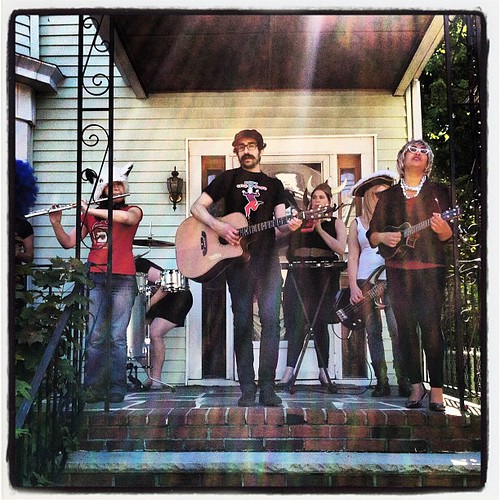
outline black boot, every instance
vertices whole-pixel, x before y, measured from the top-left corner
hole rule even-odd
[[[372,363],[377,380],[377,384],[371,395],[373,397],[378,397],[389,396],[391,392],[390,386],[388,381],[387,372],[387,366],[385,360],[383,360],[378,363]]]
[[[398,393],[400,397],[409,397],[411,393],[411,385],[408,376],[406,375],[406,371],[403,366],[402,362],[398,362],[394,359],[394,366],[397,380],[398,388]]]
[[[266,383],[268,382],[262,384],[260,388],[259,401],[261,405],[266,406],[270,406],[274,407],[277,406],[281,406],[282,402],[281,398],[276,395],[274,388],[273,383]]]
[[[371,396],[374,397],[379,397],[388,396],[392,393],[391,392],[390,386],[388,382],[384,382],[386,383],[377,383],[377,384],[374,390],[372,391]]]
[[[242,394],[238,401],[238,406],[243,407],[248,407],[255,406],[255,397],[257,389],[256,384],[243,384],[240,386]]]

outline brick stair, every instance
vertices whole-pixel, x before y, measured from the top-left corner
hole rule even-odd
[[[339,410],[255,407],[251,408],[222,407],[218,408],[189,408],[155,409],[145,413],[132,410],[106,413],[89,413],[85,415],[80,435],[80,449],[90,451],[167,451],[171,452],[200,451],[314,451],[333,452],[337,451],[360,452],[413,453],[480,451],[481,435],[481,418],[475,415],[433,413],[426,410]]]
[[[145,410],[124,409],[110,412],[85,412],[80,435],[80,451],[70,456],[61,481],[61,486],[80,486],[101,488],[132,487],[152,488],[255,487],[361,487],[479,488],[483,482],[481,467],[481,415],[452,411],[442,414],[425,410],[389,409],[261,408],[220,407],[204,408],[152,408]]]

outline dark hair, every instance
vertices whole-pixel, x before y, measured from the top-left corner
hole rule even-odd
[[[256,141],[259,151],[263,150],[266,146],[262,136],[257,130],[253,129],[245,129],[240,131],[236,134],[232,143],[233,148],[233,152],[238,152],[236,147],[241,139],[245,137],[252,138]]]

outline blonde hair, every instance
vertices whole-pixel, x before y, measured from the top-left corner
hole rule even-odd
[[[363,214],[367,221],[371,221],[378,199],[376,188],[382,186],[388,188],[387,184],[380,183],[370,187],[364,194],[362,203],[363,207]]]

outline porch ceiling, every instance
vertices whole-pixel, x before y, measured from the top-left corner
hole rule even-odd
[[[351,14],[334,15],[264,14],[182,14],[165,11],[154,12],[113,15],[117,35],[117,57],[121,71],[147,95],[155,93],[195,91],[377,89],[401,94],[413,77],[417,78],[442,36],[442,20],[440,16],[426,15],[385,15]]]

